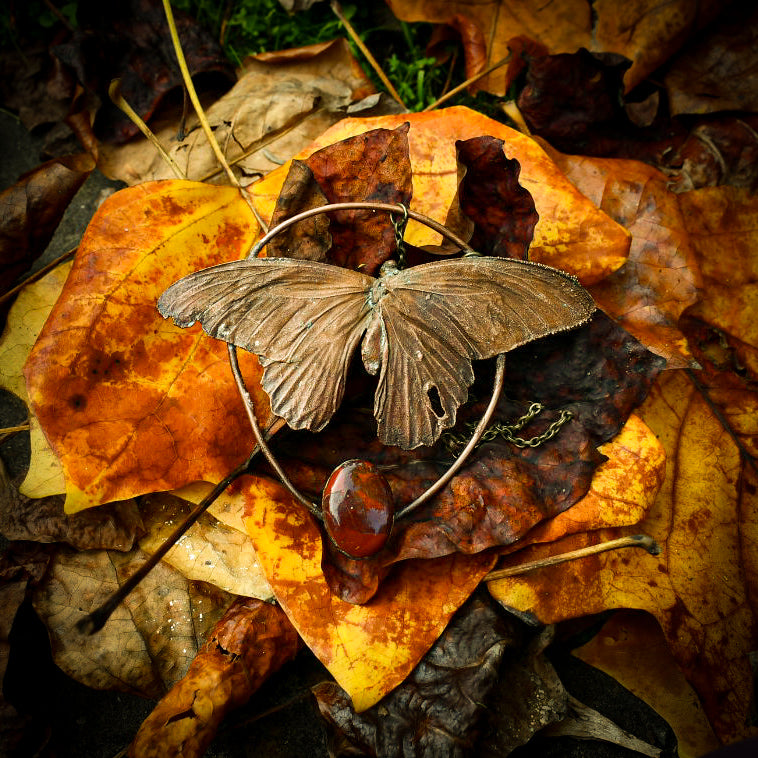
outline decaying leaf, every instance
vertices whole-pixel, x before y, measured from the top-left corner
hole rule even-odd
[[[228,594],[193,583],[165,564],[159,564],[116,610],[99,633],[84,637],[76,628],[76,623],[106,599],[147,557],[138,549],[126,554],[113,551],[77,551],[61,548],[55,557],[45,579],[34,591],[33,605],[49,630],[55,663],[73,678],[95,689],[116,689],[152,698],[159,698],[184,675],[210,630],[233,599]]]
[[[629,234],[579,193],[535,142],[522,134],[467,108],[456,107],[430,112],[361,119],[346,119],[332,127],[296,157],[304,160],[318,150],[339,140],[377,128],[393,129],[405,122],[411,123],[408,138],[412,171],[413,197],[410,207],[444,224],[457,192],[458,168],[455,141],[490,135],[504,141],[507,158],[516,158],[521,166],[519,181],[532,195],[539,218],[530,250],[530,259],[576,274],[585,286],[597,282],[624,264],[629,246]],[[275,170],[250,189],[257,206],[264,216],[270,216],[288,169],[287,165]],[[418,247],[439,245],[441,235],[410,220],[405,238],[408,243]]]
[[[174,547],[163,559],[189,579],[210,583],[227,592],[245,597],[271,599],[273,595],[271,588],[263,573],[249,537],[244,533],[223,524],[208,514],[204,514],[179,540]],[[147,532],[139,544],[144,551],[151,553],[158,549],[192,508],[187,502],[167,493],[158,493],[142,498],[140,508]]]
[[[373,87],[353,57],[345,40],[340,39],[302,49],[302,55],[284,60],[246,59],[238,81],[232,89],[208,108],[206,114],[225,155],[247,177],[265,174],[277,166],[276,159],[286,160],[303,148],[343,116],[348,106],[374,92]],[[178,140],[179,113],[166,123],[156,126],[156,135],[189,179],[221,181],[225,178],[195,117],[190,118],[185,138]],[[142,139],[120,146],[102,145],[99,167],[108,177],[120,179],[130,185],[150,180],[174,177],[148,140]]]
[[[638,611],[618,611],[606,622],[601,631],[587,643],[574,652],[581,660],[611,675],[614,679],[651,706],[671,725],[677,737],[677,751],[680,758],[699,758],[716,749],[719,745],[696,694],[674,661],[659,625],[651,615]]]
[[[500,601],[548,622],[600,612],[608,608],[635,608],[650,611],[658,620],[675,659],[697,691],[717,737],[728,742],[746,734],[745,721],[753,679],[747,657],[755,645],[757,624],[750,600],[756,572],[754,551],[747,547],[756,541],[754,468],[741,458],[740,451],[701,393],[682,370],[662,373],[640,412],[667,450],[667,476],[658,498],[645,520],[633,529],[652,535],[664,550],[659,558],[634,554],[606,554],[529,575],[490,583],[490,590]],[[738,437],[754,452],[757,414],[755,393],[730,391],[725,397],[729,420]],[[556,553],[619,535],[620,530],[605,531],[557,541],[547,548],[530,548],[508,557],[508,562],[521,562],[548,553]]]
[[[240,598],[230,606],[223,617],[210,632],[208,640],[196,656],[184,677],[166,694],[143,724],[129,749],[129,755],[136,758],[180,756],[184,758],[194,758],[203,755],[222,720],[229,711],[245,703],[264,681],[295,655],[301,644],[297,634],[287,618],[278,607],[258,600]]]
[[[223,477],[248,454],[253,445],[242,406],[228,368],[224,346],[195,332],[181,332],[168,326],[154,307],[157,299],[166,286],[184,273],[247,253],[258,228],[238,190],[185,182],[160,182],[118,192],[102,205],[82,239],[74,268],[25,366],[31,406],[63,466],[66,478],[66,512],[157,490],[168,490],[196,479]],[[255,378],[258,367],[252,356],[242,356],[245,374]],[[262,425],[267,423],[267,401],[262,392],[257,400]]]
[[[24,175],[13,186],[0,193],[0,293],[5,292],[20,274],[30,267],[35,258],[42,253],[53,234],[71,200],[94,168],[95,162],[91,156],[83,154],[49,161]]]

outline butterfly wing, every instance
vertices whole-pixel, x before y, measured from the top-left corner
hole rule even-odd
[[[595,309],[592,299],[573,276],[544,265],[494,257],[468,257],[431,263],[411,268],[381,280],[387,293],[378,301],[377,312],[386,332],[381,359],[381,371],[374,403],[379,436],[384,443],[409,449],[434,443],[443,431],[455,423],[457,408],[465,401],[474,376],[471,361],[500,354],[538,338],[575,327],[587,321]]]
[[[222,264],[190,274],[169,287],[160,297],[157,307],[164,317],[172,317],[182,328],[199,320],[206,333],[257,354],[263,369],[262,386],[270,397],[272,411],[285,419],[292,428],[305,428],[317,431],[325,426],[341,402],[350,359],[371,316],[366,294],[376,279],[357,272],[321,263],[283,258],[254,258]]]

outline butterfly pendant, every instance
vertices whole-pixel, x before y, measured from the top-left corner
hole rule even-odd
[[[424,264],[402,270],[385,263],[378,278],[325,263],[287,258],[252,258],[221,264],[186,276],[169,287],[158,300],[158,310],[184,328],[199,320],[207,334],[256,354],[263,368],[262,386],[270,398],[272,411],[295,429],[322,430],[341,404],[352,355],[363,337],[361,353],[364,366],[370,374],[380,373],[373,406],[381,443],[407,449],[433,445],[443,431],[455,424],[457,408],[465,402],[474,377],[472,360],[489,358],[541,337],[574,328],[587,321],[595,309],[592,299],[572,275],[540,264],[498,257],[469,256]]]

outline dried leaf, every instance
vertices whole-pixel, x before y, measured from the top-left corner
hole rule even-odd
[[[55,268],[41,279],[23,288],[10,309],[5,330],[0,340],[0,386],[19,397],[29,407],[29,401],[23,374],[23,367],[41,330],[61,292],[73,265],[69,261]],[[52,450],[35,417],[30,415],[30,436],[32,460],[25,480],[19,489],[24,496],[38,498],[64,493],[65,487],[62,467],[59,460]]]
[[[65,470],[68,512],[151,491],[170,489],[204,477],[221,479],[246,456],[253,443],[227,363],[225,346],[197,333],[177,330],[167,324],[154,307],[159,295],[175,278],[194,270],[247,253],[258,228],[238,190],[178,181],[155,183],[122,191],[110,197],[97,212],[82,241],[72,273],[25,366],[31,405]],[[243,370],[248,377],[256,377],[259,370],[253,356],[242,356]],[[267,400],[262,392],[253,389],[264,426],[267,419]]]
[[[388,757],[405,755],[424,756],[464,756],[473,754],[478,723],[484,714],[489,697],[498,683],[500,665],[505,655],[518,648],[523,632],[519,623],[500,614],[485,600],[475,597],[457,614],[434,645],[404,681],[378,703],[366,711],[356,713],[348,695],[335,683],[325,683],[313,688],[322,714],[340,737],[339,742],[347,741],[351,748],[348,754]]]
[[[755,221],[758,216],[758,199],[747,191],[728,187],[695,190],[678,196],[696,257],[703,273],[703,288],[700,302],[688,310],[687,315],[702,321],[716,329],[734,352],[738,370],[747,372],[752,379],[758,378],[758,326],[756,319],[755,305],[758,288],[756,281],[758,270],[758,235]]]
[[[240,79],[232,89],[207,109],[206,115],[226,156],[246,176],[265,174],[278,166],[271,158],[289,159],[342,117],[347,106],[373,92],[373,87],[351,54],[346,40],[340,39],[319,46],[310,57],[281,62],[269,62],[247,58]],[[191,180],[202,180],[210,174],[214,181],[224,181],[224,176],[198,122],[191,117],[184,139],[177,139],[181,114],[176,113],[154,127],[157,137]],[[103,145],[99,167],[107,176],[133,184],[154,179],[175,178],[148,140],[140,139],[119,147]]]
[[[210,583],[227,592],[238,595],[269,600],[274,595],[263,573],[249,537],[244,533],[224,525],[208,514],[204,514],[180,539],[163,559],[189,579]],[[159,548],[189,512],[192,506],[167,492],[146,496],[141,502],[141,511],[148,534],[140,541],[140,547],[148,553],[152,553]]]
[[[535,142],[516,131],[466,108],[458,107],[431,112],[363,119],[346,119],[325,132],[319,139],[296,157],[305,159],[316,151],[341,139],[376,128],[394,129],[406,121],[411,125],[408,135],[414,196],[410,207],[444,224],[457,191],[457,164],[454,141],[489,135],[504,140],[507,158],[516,158],[521,166],[520,182],[532,195],[539,217],[530,251],[530,259],[576,274],[585,286],[597,282],[621,266],[626,259],[629,243],[628,233],[580,194]],[[265,216],[269,217],[288,170],[286,165],[274,171],[251,188],[257,206]],[[440,234],[410,220],[405,238],[407,243],[420,247],[440,244]]]
[[[35,258],[42,254],[71,200],[96,165],[90,155],[83,154],[50,161],[23,175],[17,183],[0,194],[0,294],[10,288],[16,278],[30,267]]]
[[[529,576],[490,582],[490,589],[500,601],[548,622],[600,612],[608,608],[634,608],[647,610],[657,618],[675,658],[699,694],[716,734],[724,741],[746,736],[745,719],[753,680],[747,657],[753,648],[758,626],[750,601],[757,571],[751,550],[738,548],[758,540],[755,511],[755,473],[749,461],[742,461],[739,449],[684,371],[662,373],[641,410],[641,414],[667,449],[667,476],[655,505],[635,530],[650,534],[664,548],[661,556],[609,553],[551,569],[543,569]],[[758,403],[754,393],[730,391],[725,397],[729,421],[737,436],[754,452]],[[547,548],[530,548],[508,557],[509,564],[563,551],[619,535],[621,530],[604,530],[598,533],[560,540]]]
[[[669,368],[682,368],[692,364],[692,355],[677,322],[683,311],[697,301],[701,283],[699,260],[693,245],[691,225],[694,220],[687,211],[685,196],[673,194],[668,188],[666,177],[659,171],[636,161],[570,156],[549,150],[551,156],[566,175],[587,197],[630,232],[632,239],[629,258],[623,267],[590,289],[600,307],[651,350],[666,358]]]
[[[651,706],[671,725],[677,737],[677,751],[680,758],[698,758],[717,748],[719,744],[705,716],[697,696],[674,661],[658,624],[652,616],[638,611],[619,611],[605,623],[601,631],[587,643],[573,652],[580,659],[610,675],[617,681]]]
[[[13,540],[27,540],[39,542],[64,542],[79,550],[106,549],[127,551],[132,548],[138,533],[143,531],[142,522],[136,502],[132,500],[109,504],[104,508],[68,517],[63,512],[63,497],[57,495],[39,499],[31,499],[20,494],[8,477],[4,465],[0,461],[0,531],[5,538]]]
[[[415,561],[403,563],[386,580],[369,605],[357,606],[339,599],[331,591],[321,570],[322,537],[311,515],[278,484],[262,478],[242,482],[240,493],[245,502],[245,522],[262,565],[280,604],[305,642],[350,696],[357,711],[362,711],[374,704],[403,680],[437,638],[455,611],[466,599],[492,565],[493,559],[487,555],[473,556],[454,555],[434,561]]]
[[[205,591],[165,564],[159,564],[114,612],[101,631],[95,635],[83,637],[74,624],[100,604],[144,562],[146,555],[138,549],[126,554],[110,551],[74,551],[63,548],[58,552],[44,581],[35,589],[33,600],[35,609],[48,627],[55,663],[75,680],[95,689],[116,689],[157,699],[184,675],[208,633],[232,600],[226,593]]]
[[[184,677],[166,694],[143,724],[129,749],[129,756],[139,758],[179,756],[190,758],[203,755],[221,722],[229,711],[245,703],[264,681],[295,655],[301,643],[293,627],[278,607],[258,600],[240,598],[231,605],[224,616],[210,632],[208,640],[193,661]]]
[[[723,8],[715,0],[694,5],[686,0],[675,0],[662,7],[653,0],[637,0],[620,5],[614,0],[597,0],[591,5],[583,0],[564,0],[548,3],[529,2],[515,4],[501,0],[488,0],[478,3],[419,0],[390,0],[389,4],[396,16],[404,21],[421,21],[446,24],[456,27],[455,16],[462,16],[478,28],[479,35],[469,34],[466,39],[484,39],[488,46],[486,58],[482,57],[478,46],[464,48],[465,55],[470,55],[480,71],[508,55],[507,42],[514,36],[523,35],[544,44],[552,53],[574,52],[582,47],[593,51],[623,54],[633,62],[625,78],[626,91],[631,90],[677,51],[689,35],[706,26]],[[480,82],[477,88],[504,95],[503,73],[496,72]]]

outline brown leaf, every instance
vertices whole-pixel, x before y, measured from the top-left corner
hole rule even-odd
[[[41,542],[64,542],[79,550],[108,549],[123,551],[131,550],[137,535],[143,531],[139,510],[134,500],[113,503],[101,509],[69,516],[64,513],[62,496],[51,496],[40,499],[32,499],[20,494],[8,477],[4,465],[0,461],[0,532],[8,539]]]
[[[94,168],[94,160],[88,155],[82,154],[50,161],[23,175],[17,183],[0,194],[0,293],[8,290],[17,277],[29,267],[35,258],[41,254],[52,236],[71,200]]]
[[[636,161],[569,156],[549,149],[551,156],[575,185],[592,201],[632,234],[632,242],[628,260],[624,266],[591,288],[592,295],[603,310],[650,349],[665,358],[669,368],[682,368],[692,364],[692,356],[678,322],[683,311],[697,301],[701,284],[700,268],[689,227],[692,223],[682,196],[668,190],[666,177],[657,170]]]
[[[248,178],[264,174],[280,165],[276,161],[289,159],[344,115],[344,110],[355,101],[375,91],[352,55],[345,39],[323,44],[315,56],[283,62],[267,62],[248,57],[236,85],[207,109],[206,115],[227,158]],[[192,116],[188,121],[185,138],[177,140],[182,113],[177,111],[153,126],[158,138],[190,179],[202,180],[208,177],[219,183],[226,180],[198,122]],[[146,139],[139,139],[118,147],[103,144],[99,167],[108,177],[121,179],[130,185],[153,179],[174,178],[174,174]]]
[[[210,633],[207,641],[193,661],[184,677],[173,686],[144,722],[129,749],[129,757],[140,758],[180,756],[190,758],[202,756],[213,738],[219,725],[228,712],[244,704],[263,682],[296,654],[301,645],[297,633],[279,607],[257,600],[241,598],[232,604]]]
[[[71,677],[93,689],[116,689],[157,699],[183,676],[209,631],[231,601],[231,597],[225,593],[192,583],[166,564],[160,563],[114,612],[100,632],[91,636],[83,636],[74,626],[82,617],[96,608],[143,563],[147,555],[138,549],[126,554],[113,551],[73,551],[62,547],[56,556],[44,581],[36,587],[33,597],[34,608],[49,629],[54,662]]]

